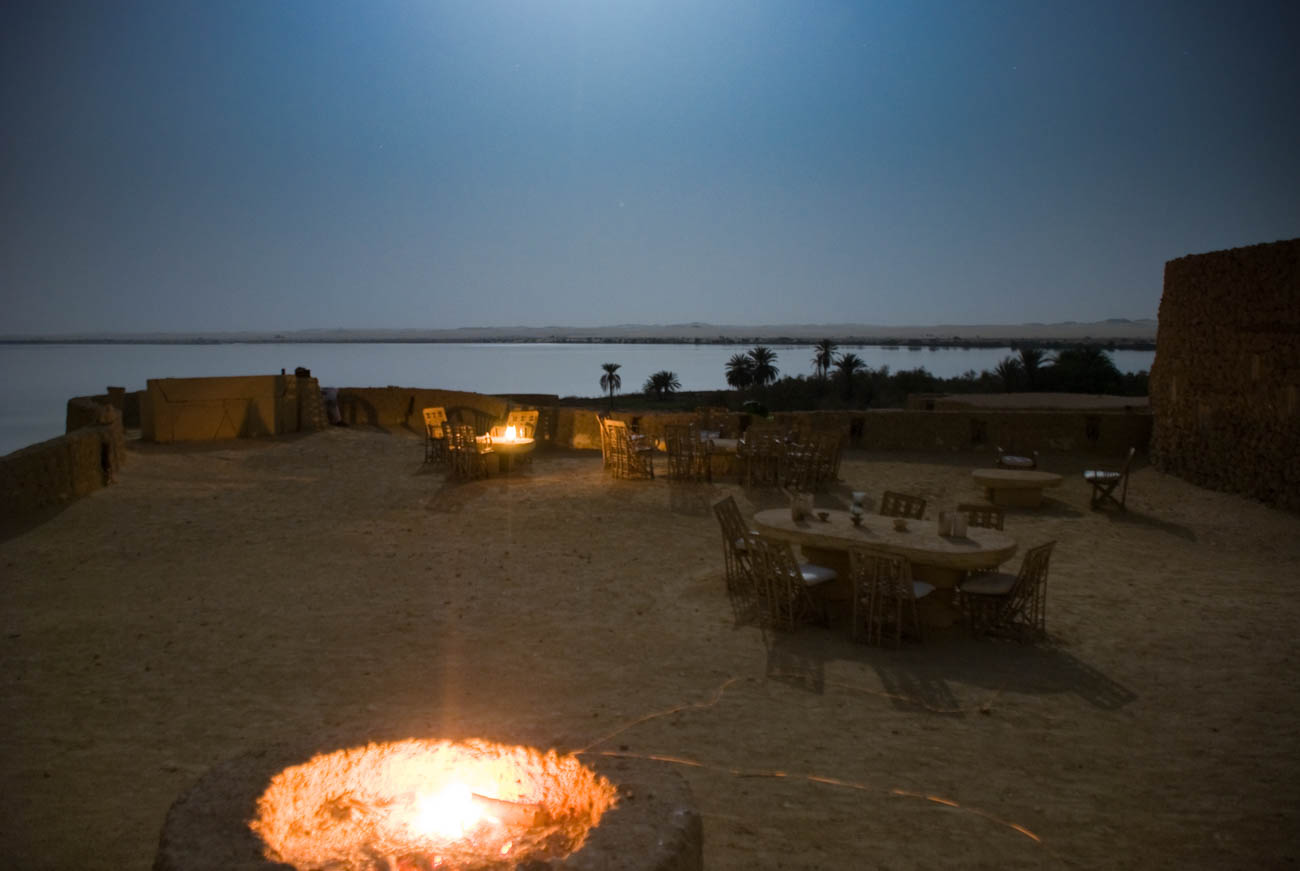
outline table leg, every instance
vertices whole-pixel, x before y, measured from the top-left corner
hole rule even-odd
[[[912,563],[912,575],[914,580],[930,583],[935,587],[934,591],[918,601],[918,616],[925,626],[937,628],[947,628],[959,621],[960,615],[955,605],[955,588],[964,574],[961,570]]]
[[[1042,488],[986,488],[987,499],[994,504],[1005,507],[1040,507],[1042,498]]]

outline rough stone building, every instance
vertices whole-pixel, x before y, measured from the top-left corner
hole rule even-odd
[[[1166,263],[1155,360],[1150,376],[1150,399],[1154,418],[1150,457],[1156,467],[1208,488],[1238,492],[1291,510],[1300,510],[1300,238],[1178,258]]]

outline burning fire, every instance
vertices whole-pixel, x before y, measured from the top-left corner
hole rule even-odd
[[[558,858],[577,850],[605,811],[615,804],[615,788],[571,756],[479,741],[459,742],[409,740],[336,751],[277,773],[258,802],[258,817],[249,825],[264,840],[266,858],[306,871],[326,867],[343,871],[408,868],[483,869],[512,867],[522,860]]]
[[[505,429],[505,440],[510,441],[515,441],[517,437],[516,428],[514,425],[508,425]]]

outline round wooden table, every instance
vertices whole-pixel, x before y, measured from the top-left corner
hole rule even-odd
[[[788,507],[757,512],[753,519],[754,528],[762,534],[801,546],[807,560],[836,569],[841,578],[828,593],[830,598],[848,599],[851,595],[848,551],[854,548],[870,548],[903,557],[911,564],[913,577],[935,585],[936,591],[919,602],[922,620],[930,626],[949,626],[957,619],[952,591],[967,571],[995,569],[1015,554],[1019,543],[999,530],[971,527],[963,537],[939,536],[936,520],[908,520],[906,531],[894,529],[895,518],[865,514],[861,526],[853,526],[849,511],[829,510],[826,522],[812,516],[795,522]]]
[[[996,505],[1014,507],[1038,507],[1041,503],[1043,488],[1060,486],[1062,475],[1043,471],[994,468],[972,470],[972,477],[977,485],[983,487],[987,498]]]

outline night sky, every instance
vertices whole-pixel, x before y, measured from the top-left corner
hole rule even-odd
[[[1164,261],[1187,254],[1300,236],[1300,2],[794,2],[416,2],[244,0],[5,3],[0,8],[0,333],[678,323],[1010,323],[1155,317]]]

